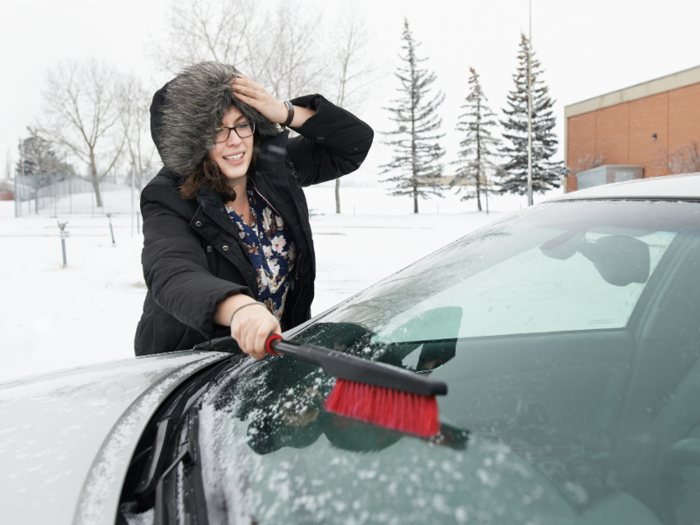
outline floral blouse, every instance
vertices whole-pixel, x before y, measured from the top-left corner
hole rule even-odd
[[[257,273],[258,295],[258,300],[265,304],[269,311],[281,321],[287,293],[291,284],[291,272],[294,266],[295,256],[295,247],[291,233],[287,228],[283,220],[254,190],[251,184],[248,184],[247,193],[250,209],[252,227],[247,224],[230,208],[226,207],[228,214],[238,229],[240,237],[247,249],[249,258]]]

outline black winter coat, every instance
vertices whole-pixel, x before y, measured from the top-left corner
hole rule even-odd
[[[194,199],[184,199],[179,195],[180,176],[165,168],[144,188],[141,199],[144,239],[142,262],[148,291],[135,338],[135,354],[142,355],[185,349],[213,338],[230,335],[230,328],[214,324],[213,319],[218,304],[231,295],[243,293],[257,299],[257,278],[235,225],[229,217],[219,194],[205,186]],[[285,220],[295,240],[297,256],[281,324],[284,331],[310,319],[310,307],[314,296],[315,256],[308,209],[302,187],[331,180],[356,170],[366,157],[373,139],[373,131],[369,126],[348,112],[335,106],[318,94],[294,99],[293,105],[314,109],[317,113],[295,130],[300,134],[292,139],[286,131],[262,142],[255,172],[251,179],[257,192]]]

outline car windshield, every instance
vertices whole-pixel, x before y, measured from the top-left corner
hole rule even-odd
[[[287,357],[271,356],[259,362],[248,361],[218,382],[202,409],[202,449],[208,509],[226,516],[229,523],[535,523],[547,524],[692,523],[700,519],[700,433],[700,204],[684,202],[622,201],[574,201],[541,205],[496,222],[454,243],[390,277],[286,335],[299,342],[308,342],[427,374],[448,384],[448,396],[438,398],[442,431],[429,441],[324,412],[322,406],[334,381],[318,368]]]

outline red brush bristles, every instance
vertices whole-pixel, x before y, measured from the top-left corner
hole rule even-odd
[[[338,414],[396,430],[425,437],[432,437],[439,432],[438,408],[435,396],[424,396],[392,389],[365,384],[341,379],[337,379],[333,389],[325,404],[325,409]]]

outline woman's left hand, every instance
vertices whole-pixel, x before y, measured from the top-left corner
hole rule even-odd
[[[237,98],[260,112],[261,114],[274,123],[282,124],[287,120],[288,112],[286,105],[272,96],[260,85],[245,75],[241,75],[233,79],[232,83],[232,87],[234,94]]]

